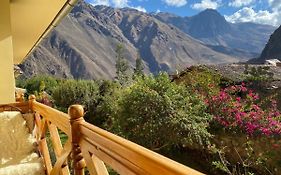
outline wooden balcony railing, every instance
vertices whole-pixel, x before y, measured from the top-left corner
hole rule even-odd
[[[35,113],[35,126],[34,131],[38,144],[39,151],[44,161],[46,172],[49,175],[67,175],[71,174],[80,175],[84,174],[85,168],[92,175],[109,175],[105,164],[113,169],[121,175],[144,175],[148,174],[155,175],[197,175],[203,174],[167,158],[136,144],[92,125],[84,121],[83,117],[84,115],[83,107],[79,105],[73,105],[68,108],[68,115],[64,113],[35,101],[35,96],[30,96],[29,102],[23,102],[0,106],[0,112],[4,110],[20,110],[22,113],[31,112]],[[67,135],[68,139],[64,145],[61,142],[58,130]],[[55,156],[55,161],[51,159],[50,152],[48,146],[50,140]]]

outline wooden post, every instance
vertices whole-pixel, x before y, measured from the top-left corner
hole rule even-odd
[[[68,113],[70,117],[71,130],[72,140],[72,154],[73,164],[74,174],[77,175],[84,175],[84,169],[86,166],[85,162],[83,158],[79,144],[80,138],[80,131],[79,124],[83,122],[85,122],[83,117],[84,115],[84,110],[82,106],[80,105],[73,105],[69,107],[68,112]]]
[[[34,95],[30,95],[28,99],[29,99],[29,111],[31,112],[33,110],[32,107],[32,103],[36,101],[36,96]]]

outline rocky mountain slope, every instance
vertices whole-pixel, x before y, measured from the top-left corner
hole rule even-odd
[[[260,54],[270,35],[275,29],[273,26],[257,24],[249,23],[240,23],[234,24],[227,22],[223,16],[219,14],[216,10],[208,9],[196,15],[191,17],[180,17],[175,15],[171,15],[166,13],[161,13],[155,14],[156,18],[166,23],[172,24],[191,36],[207,44],[220,49],[216,51],[221,51],[224,53],[233,55],[242,58],[247,58],[256,57]]]
[[[262,53],[260,57],[260,60],[273,59],[277,59],[281,60],[281,25],[271,36]]]
[[[116,9],[104,6],[93,6],[81,1],[61,23],[36,49],[21,66],[26,76],[31,76],[35,74],[50,74],[61,77],[69,77],[90,79],[101,78],[113,78],[115,75],[115,49],[117,44],[122,43],[125,49],[125,56],[128,60],[132,68],[135,63],[138,51],[145,62],[147,72],[157,72],[161,70],[173,70],[178,66],[186,66],[192,64],[200,64],[198,63],[211,64],[222,63],[239,61],[239,59],[216,51],[199,41],[194,39],[175,27],[167,24],[157,19],[152,15],[128,8],[120,9]]]

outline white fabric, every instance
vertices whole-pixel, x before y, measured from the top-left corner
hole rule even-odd
[[[23,118],[21,112],[14,112],[8,111],[10,112],[1,112],[0,115],[0,175],[44,175],[43,164],[41,159],[35,152],[35,145],[34,147],[35,140],[29,132],[29,130],[26,125],[26,121]]]

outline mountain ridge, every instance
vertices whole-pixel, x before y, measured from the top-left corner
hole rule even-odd
[[[237,24],[227,22],[224,17],[215,10],[211,9],[207,9],[194,16],[190,17],[184,17],[167,15],[166,13],[162,13],[154,14],[157,19],[175,26],[191,36],[209,45],[218,46],[222,46],[229,49],[239,50],[238,54],[239,56],[239,52],[245,52],[245,57],[249,56],[256,57],[260,54],[270,35],[275,29],[275,27],[267,25],[257,24],[246,22],[248,23],[235,23]]]
[[[124,47],[124,55],[127,59],[132,70],[139,52],[144,61],[145,67],[145,71],[155,73],[161,71],[174,71],[178,66],[183,67],[196,64],[213,64],[235,62],[242,61],[237,56],[238,52],[243,55],[247,53],[236,51],[234,52],[227,47],[215,48],[209,46],[201,41],[190,36],[173,25],[164,22],[158,19],[153,15],[127,8],[120,9],[104,6],[92,6],[84,2],[81,2],[76,5],[68,16],[64,19],[20,66],[23,70],[25,76],[29,77],[38,74],[50,74],[58,77],[92,79],[102,78],[111,79],[115,77],[115,49],[117,44],[121,43]]]

